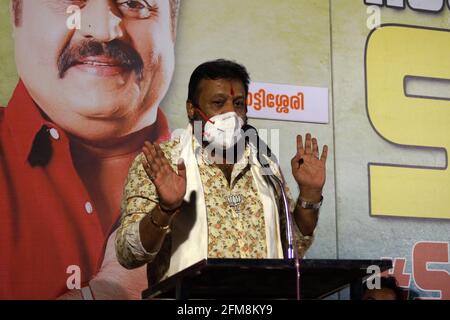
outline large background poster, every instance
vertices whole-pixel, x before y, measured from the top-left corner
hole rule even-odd
[[[167,116],[171,129],[184,128],[187,122],[185,103],[187,95],[187,86],[191,72],[199,63],[218,58],[227,58],[245,64],[254,82],[328,89],[329,122],[324,124],[260,119],[251,119],[251,124],[260,129],[278,130],[278,138],[268,142],[270,147],[277,146],[281,166],[293,194],[297,197],[298,191],[290,172],[290,160],[295,150],[295,135],[310,132],[317,137],[321,145],[326,144],[330,147],[324,196],[316,238],[306,257],[334,259],[376,259],[387,257],[394,259],[394,272],[402,286],[414,288],[421,297],[450,299],[449,230],[450,217],[447,192],[450,186],[447,171],[448,119],[450,66],[448,56],[450,40],[450,7],[448,1],[283,0],[240,1],[236,0],[190,0],[181,2],[175,46],[175,71],[168,91],[160,106]],[[6,106],[18,79],[13,56],[13,42],[7,1],[1,1],[0,9],[0,105]],[[419,167],[425,171],[404,173],[405,167]]]

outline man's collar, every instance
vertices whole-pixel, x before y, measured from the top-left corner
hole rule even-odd
[[[20,79],[5,110],[5,121],[8,125],[12,137],[17,141],[17,145],[21,158],[24,162],[27,161],[33,148],[33,143],[40,132],[41,134],[44,127],[48,130],[53,128],[57,130],[62,141],[68,142],[68,139],[63,130],[53,123],[45,118],[41,110],[33,100],[23,82]],[[167,119],[163,112],[158,107],[157,119],[149,139],[160,143],[170,139],[170,131]]]
[[[16,87],[5,111],[5,121],[8,125],[11,135],[17,142],[18,150],[23,161],[27,160],[33,145],[36,135],[40,132],[43,127],[54,128],[62,132],[59,128],[49,121],[46,120],[40,110],[31,97],[22,80],[19,81]]]

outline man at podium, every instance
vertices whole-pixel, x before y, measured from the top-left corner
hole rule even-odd
[[[260,143],[253,143],[248,138],[247,109],[246,100],[250,78],[244,66],[228,60],[215,60],[199,65],[191,75],[186,106],[189,123],[188,128],[166,143],[160,144],[147,142],[129,170],[124,192],[121,223],[116,238],[116,251],[120,264],[130,269],[149,263],[149,282],[153,284],[184,269],[205,258],[283,258],[284,232],[286,220],[280,208],[280,192],[267,176],[274,175],[283,182],[283,176],[278,165],[267,152],[261,152]],[[296,202],[289,196],[289,206],[294,218],[294,232],[299,256],[303,256],[312,243],[322,200],[322,189],[325,183],[327,150],[325,145],[320,155],[317,140],[308,133],[303,141],[301,134],[297,136],[297,147],[291,162],[292,173],[300,189],[299,197]],[[261,165],[262,159],[268,166]]]

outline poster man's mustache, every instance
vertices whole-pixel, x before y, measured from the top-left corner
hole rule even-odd
[[[144,64],[142,59],[135,49],[120,40],[116,40],[106,43],[99,42],[95,40],[86,40],[71,46],[69,45],[64,48],[58,60],[58,65],[59,77],[63,78],[67,70],[73,66],[82,63],[85,58],[96,56],[103,56],[113,60],[122,67],[131,70],[135,72],[139,81],[142,80]]]

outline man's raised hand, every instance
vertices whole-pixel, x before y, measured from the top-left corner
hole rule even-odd
[[[146,158],[141,162],[148,176],[155,186],[160,200],[160,205],[162,209],[171,211],[180,207],[183,201],[186,191],[186,167],[183,161],[179,162],[177,166],[178,174],[173,170],[169,162],[160,147],[157,143],[151,143],[146,141],[142,150]]]
[[[319,158],[319,152],[318,143],[316,138],[311,138],[311,134],[306,134],[305,144],[303,144],[303,140],[301,135],[297,135],[297,150],[296,154],[291,161],[292,172],[295,179],[299,186],[301,195],[305,198],[312,198],[310,200],[314,201],[320,198],[325,181],[326,173],[326,162],[328,151],[328,146],[324,145],[322,152]]]

